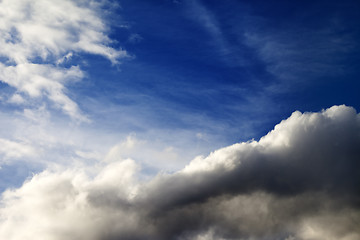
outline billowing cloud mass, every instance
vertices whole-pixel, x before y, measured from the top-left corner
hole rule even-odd
[[[65,84],[70,81],[78,80],[82,78],[84,74],[78,65],[69,65],[69,61],[73,54],[82,52],[101,55],[109,59],[113,64],[117,63],[119,58],[127,56],[126,50],[116,50],[108,46],[110,41],[106,34],[107,29],[99,13],[99,3],[95,1],[74,1],[70,0],[54,1],[41,0],[37,1],[27,0],[2,0],[0,4],[0,55],[1,59],[0,66],[0,80],[15,88],[17,92],[9,101],[20,104],[24,102],[23,98],[47,98],[58,108],[76,120],[86,120],[86,117],[82,115],[76,103],[67,96]]]
[[[335,106],[317,113],[301,113],[296,111],[287,119],[276,125],[274,129],[258,141],[242,142],[213,152],[207,157],[197,157],[183,169],[174,173],[161,173],[147,181],[139,176],[140,167],[131,159],[113,159],[86,170],[71,168],[59,171],[45,171],[34,176],[17,189],[9,189],[3,193],[0,215],[0,238],[12,240],[25,239],[80,239],[99,240],[132,239],[252,239],[315,240],[319,239],[338,240],[360,240],[359,224],[360,220],[360,116],[353,108],[344,106]]]

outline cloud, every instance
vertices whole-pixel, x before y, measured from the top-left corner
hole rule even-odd
[[[75,166],[88,167],[102,160],[109,162],[121,159],[130,158],[141,164],[146,175],[152,175],[159,171],[175,171],[182,168],[195,156],[201,152],[208,152],[209,146],[206,150],[198,148],[195,142],[190,138],[194,133],[189,131],[185,132],[177,130],[162,132],[158,130],[151,133],[138,132],[129,134],[126,130],[115,131],[110,128],[111,124],[103,124],[95,121],[86,125],[69,122],[66,115],[54,115],[47,107],[45,103],[39,107],[32,105],[30,100],[23,111],[8,112],[0,111],[0,122],[2,127],[0,131],[1,137],[4,141],[22,144],[10,154],[10,150],[4,143],[0,148],[0,167],[22,168],[22,165],[36,166],[35,173],[45,169],[54,169]],[[33,172],[22,169],[23,176],[8,175],[6,182],[12,187],[10,179],[21,183]],[[170,141],[175,134],[179,142]],[[29,148],[28,154],[19,154]],[[182,149],[189,149],[185,154]]]
[[[317,239],[355,240],[360,238],[358,223],[360,219],[359,198],[360,170],[359,166],[360,152],[360,116],[353,108],[344,106],[335,106],[317,113],[301,113],[296,111],[287,119],[276,125],[274,129],[258,141],[242,142],[213,152],[207,157],[198,157],[181,170],[171,174],[161,173],[148,181],[141,180],[138,165],[131,159],[112,159],[97,164],[91,172],[78,168],[61,171],[45,171],[28,180],[21,188],[4,191],[2,198],[2,207],[0,211],[0,239],[99,239],[103,240],[122,239],[290,239],[308,240]],[[128,147],[131,148],[135,142],[128,138]]]
[[[18,94],[14,94],[9,100],[10,103],[19,104],[23,104],[25,101],[22,96]]]
[[[81,79],[83,75],[82,71],[77,67],[72,67],[69,69],[62,69],[50,65],[40,64],[19,64],[15,66],[6,66],[0,63],[0,77],[2,81],[17,89],[19,92],[26,93],[29,97],[33,98],[46,97],[52,101],[67,114],[77,120],[86,120],[86,118],[80,114],[77,104],[64,94],[65,89],[64,82],[73,79]],[[17,96],[21,96],[18,93]]]
[[[128,43],[129,42],[133,44],[135,44],[141,42],[143,39],[139,34],[135,33],[133,34],[131,34],[128,39]]]
[[[189,13],[190,17],[204,28],[212,38],[213,43],[216,47],[216,49],[224,61],[226,60],[232,52],[231,46],[229,44],[226,39],[218,21],[217,20],[215,15],[209,10],[199,1],[190,1],[186,3],[189,5]]]
[[[38,156],[35,150],[32,146],[25,142],[17,141],[12,141],[5,139],[0,138],[0,154],[2,157],[2,161],[15,158],[21,158],[25,156],[32,157]]]
[[[77,120],[83,121],[87,118],[82,115],[76,103],[67,96],[65,86],[67,82],[81,79],[84,74],[77,65],[66,67],[61,64],[70,59],[73,54],[86,53],[100,55],[109,59],[113,64],[117,64],[119,59],[127,56],[127,52],[121,49],[117,50],[109,46],[111,41],[106,34],[108,30],[100,13],[100,4],[94,1],[74,1],[70,0],[60,1],[51,1],[41,0],[37,1],[25,0],[19,0],[13,1],[5,0],[0,2],[0,39],[2,63],[0,63],[0,81],[4,82],[17,89],[17,95],[24,94],[32,98],[46,97],[67,114]]]

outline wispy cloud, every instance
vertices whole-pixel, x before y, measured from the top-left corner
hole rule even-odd
[[[344,27],[338,26],[329,20],[326,25],[314,26],[298,26],[296,29],[286,25],[277,27],[267,19],[257,16],[249,16],[249,22],[244,29],[243,40],[244,44],[253,49],[259,60],[265,64],[266,71],[272,75],[276,81],[268,90],[276,92],[284,92],[291,91],[300,87],[307,87],[315,81],[320,81],[324,78],[332,78],[346,75],[354,71],[353,67],[348,65],[349,57],[354,56],[358,52],[357,36],[358,32],[349,31],[344,34]]]
[[[88,120],[78,108],[77,104],[66,95],[66,82],[82,79],[84,74],[78,66],[65,67],[61,64],[75,53],[87,53],[101,55],[109,59],[113,64],[117,64],[119,59],[127,56],[127,52],[123,50],[117,50],[109,46],[111,41],[106,35],[107,29],[101,16],[99,4],[94,1],[80,2],[68,0],[51,2],[44,1],[19,0],[15,1],[5,0],[0,3],[0,53],[2,57],[0,81],[5,82],[17,90],[17,95],[24,94],[31,98],[45,97],[55,104],[55,107],[59,108],[74,119],[82,121]]]
[[[37,154],[34,148],[30,147],[32,146],[30,145],[25,142],[20,142],[12,141],[5,139],[1,139],[0,137],[0,156],[2,156],[3,161],[5,161],[12,158],[35,157]]]
[[[207,43],[211,43],[215,50],[219,55],[221,60],[230,63],[229,59],[233,59],[235,54],[233,50],[233,46],[229,44],[226,38],[226,35],[224,34],[219,22],[214,14],[208,9],[204,5],[201,1],[196,0],[196,1],[187,1],[189,16],[199,24],[205,31],[209,33],[211,40]],[[231,65],[235,65],[232,62]]]

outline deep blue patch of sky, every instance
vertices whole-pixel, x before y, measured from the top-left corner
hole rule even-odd
[[[260,137],[272,128],[274,124],[287,117],[293,110],[310,111],[317,111],[335,104],[348,104],[360,110],[358,95],[360,88],[358,81],[360,73],[359,69],[360,5],[358,1],[303,1],[299,2],[279,1],[182,1],[158,0],[154,1],[124,0],[118,10],[120,16],[118,25],[128,24],[128,28],[114,27],[110,37],[118,41],[113,45],[122,47],[135,57],[123,61],[119,68],[112,66],[98,57],[85,56],[89,64],[85,69],[90,77],[77,88],[85,97],[80,106],[85,107],[95,117],[102,118],[91,112],[91,105],[85,100],[101,98],[100,102],[119,107],[132,108],[132,113],[141,112],[148,123],[146,127],[159,126],[166,128],[179,128],[209,131],[221,131],[217,134],[226,136],[228,143]],[[221,123],[223,127],[216,130],[210,128],[202,123],[205,118],[215,123]],[[183,116],[194,116],[189,118]]]

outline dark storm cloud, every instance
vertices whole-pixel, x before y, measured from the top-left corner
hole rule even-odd
[[[140,182],[135,178],[136,166],[132,160],[110,163],[95,178],[91,179],[76,171],[69,171],[62,173],[43,173],[36,176],[17,190],[6,192],[3,197],[2,222],[0,229],[0,237],[8,239],[36,238],[41,239],[77,239],[81,238],[109,240],[118,239],[280,239],[288,240],[295,239],[307,240],[318,239],[356,240],[360,238],[358,227],[360,219],[360,167],[360,117],[353,108],[342,106],[336,106],[318,113],[305,113],[295,112],[260,140],[236,144],[213,152],[207,157],[198,157],[182,170],[172,174],[160,174],[148,182]]]
[[[182,171],[168,176],[160,176],[148,185],[150,194],[154,198],[154,204],[174,206],[205,200],[215,195],[244,193],[256,191],[263,191],[278,195],[292,195],[310,191],[324,191],[335,194],[346,193],[354,195],[359,195],[359,183],[360,164],[359,159],[360,153],[359,118],[353,109],[341,106],[333,108],[321,113],[305,113],[295,112],[291,117],[280,124],[270,133],[258,142],[251,142],[238,144],[219,150],[204,160],[194,161]],[[214,164],[215,158],[222,158],[225,160]],[[208,162],[209,168],[203,167],[203,162]],[[226,169],[226,165],[231,166],[230,169]],[[152,194],[156,191],[160,194]]]

